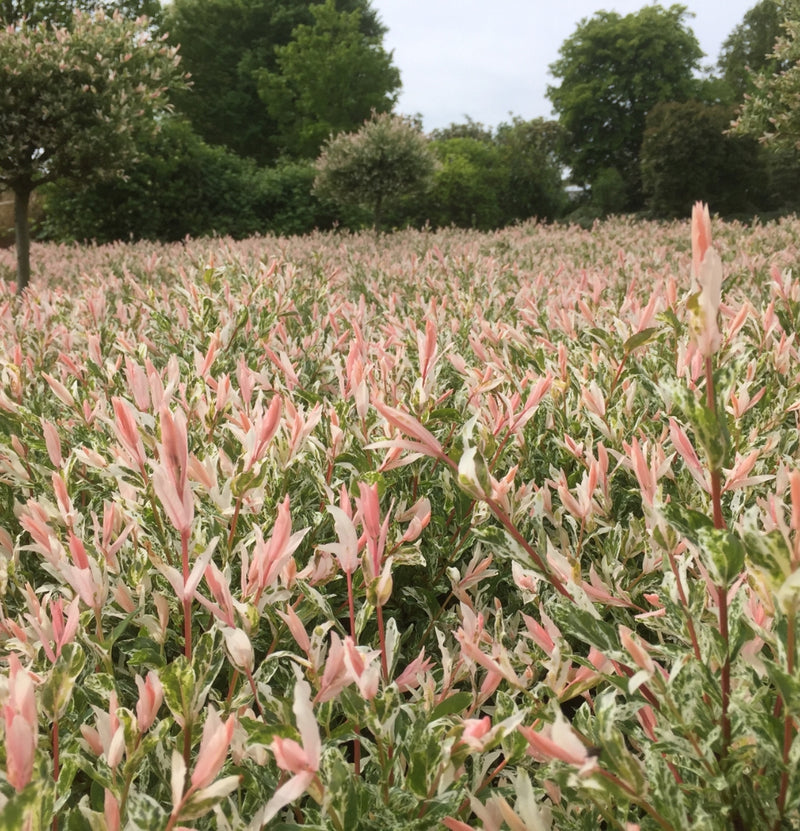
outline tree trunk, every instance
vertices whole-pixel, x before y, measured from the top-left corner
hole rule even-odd
[[[30,241],[29,214],[30,190],[14,190],[15,238],[17,257],[17,289],[19,295],[27,286],[30,279]]]

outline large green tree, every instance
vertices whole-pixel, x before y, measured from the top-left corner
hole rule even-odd
[[[71,25],[75,11],[91,12],[99,8],[109,15],[118,12],[123,16],[132,19],[143,16],[155,19],[161,12],[160,0],[0,0],[0,23],[4,26],[20,24],[24,19],[29,26],[41,23],[49,23],[59,26],[67,27]]]
[[[782,6],[783,20],[781,24],[784,33],[777,39],[766,65],[761,71],[753,74],[753,89],[743,103],[735,129],[739,132],[757,136],[766,144],[778,148],[800,149],[800,0],[785,0]],[[775,72],[771,70],[773,61],[783,70]]]
[[[387,112],[393,108],[400,85],[400,74],[392,62],[392,55],[383,49],[380,35],[367,36],[361,30],[361,11],[345,12],[338,11],[333,0],[310,7],[314,20],[313,25],[302,24],[293,31],[290,43],[275,48],[277,64],[275,70],[258,70],[259,94],[279,129],[273,139],[277,150],[298,157],[315,157],[324,141],[332,134],[357,129],[372,112]]]
[[[602,11],[580,22],[575,31],[561,46],[559,59],[549,68],[560,84],[548,87],[548,96],[567,134],[568,159],[576,183],[590,185],[601,171],[615,169],[626,183],[628,209],[638,209],[643,203],[639,165],[639,153],[644,133],[647,113],[660,101],[685,100],[693,96],[695,89],[693,74],[703,54],[695,36],[686,24],[687,10],[683,5],[672,5],[668,9],[654,4],[628,15]]]
[[[30,277],[28,211],[31,192],[44,183],[64,179],[80,182],[119,174],[136,150],[135,135],[155,124],[155,116],[167,106],[165,91],[181,82],[176,51],[150,36],[147,20],[127,21],[120,16],[108,17],[101,12],[90,15],[77,12],[69,30],[46,24],[31,25],[26,23],[0,30],[0,185],[15,193],[15,224],[19,289],[26,287]]]
[[[173,97],[177,108],[187,116],[197,132],[209,143],[224,145],[235,152],[264,163],[273,161],[279,153],[269,139],[281,129],[259,95],[258,78],[263,71],[274,72],[278,67],[276,48],[290,44],[294,30],[301,25],[314,26],[314,17],[311,10],[315,0],[174,0],[164,10],[164,28],[173,44],[180,44],[183,64],[192,77],[192,89]],[[368,0],[337,0],[336,7],[339,12],[358,12],[360,32],[366,37],[382,37],[385,31]]]
[[[747,93],[754,91],[753,73],[764,72],[770,76],[783,68],[772,54],[776,40],[783,34],[784,0],[762,0],[746,12],[741,23],[737,25],[722,45],[718,62],[718,67],[722,77],[733,91],[737,101],[741,101]]]
[[[743,214],[756,212],[766,197],[765,171],[757,142],[749,137],[732,136],[726,132],[734,113],[730,107],[694,101],[660,103],[649,113],[641,153],[642,176],[649,209],[658,217],[679,217],[689,215],[694,201],[705,200],[720,214]]]

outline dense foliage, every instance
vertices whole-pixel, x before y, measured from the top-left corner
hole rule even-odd
[[[786,0],[784,7],[786,17],[782,24],[783,33],[776,41],[766,66],[752,78],[754,90],[744,101],[736,128],[741,132],[759,136],[768,144],[779,147],[800,148],[800,108],[797,103],[800,90],[800,3],[796,0]],[[770,71],[771,66],[778,67],[778,71]]]
[[[315,26],[314,9],[321,4],[307,0],[175,0],[165,10],[164,29],[173,45],[180,45],[183,62],[193,81],[192,89],[174,97],[177,107],[189,120],[198,134],[211,144],[220,144],[238,154],[265,163],[274,161],[286,146],[275,142],[274,137],[281,132],[286,116],[283,108],[270,110],[259,93],[259,81],[266,74],[280,73],[281,53],[290,70],[289,84],[297,83],[302,68],[294,64],[293,57],[313,33]],[[336,0],[334,5],[340,19],[330,11],[322,12],[328,28],[340,25],[348,28],[355,18],[365,43],[380,43],[385,30],[368,0]],[[372,55],[353,54],[359,62],[348,69],[348,78],[358,71],[369,73],[373,70]],[[370,87],[368,108],[359,110],[344,127],[354,130],[368,114],[373,101]],[[397,87],[396,76],[385,80],[373,79],[367,76],[367,83],[386,83],[385,93],[391,94]],[[318,67],[324,65],[326,54],[318,54],[311,57]],[[314,95],[313,90],[300,90],[301,95]]]
[[[339,12],[332,0],[312,7],[313,25],[300,25],[293,31],[291,43],[275,48],[277,66],[274,71],[262,70],[256,72],[260,97],[276,126],[276,132],[270,139],[277,151],[293,157],[308,158],[317,156],[324,142],[331,136],[358,128],[372,113],[388,112],[393,108],[400,85],[400,73],[393,64],[391,55],[382,48],[382,36],[367,36],[361,30],[362,11],[357,10],[349,13]]]
[[[166,108],[165,92],[180,81],[176,51],[153,39],[144,18],[130,22],[117,15],[107,18],[100,10],[91,16],[77,11],[70,28],[23,23],[0,30],[0,185],[14,192],[19,288],[27,286],[29,271],[28,240],[28,206],[31,192],[47,181],[65,180],[82,183],[93,178],[106,178],[123,173],[136,151],[135,135],[155,128],[155,117]]]
[[[656,216],[673,217],[686,215],[695,200],[707,196],[723,215],[753,215],[766,201],[766,171],[757,141],[750,136],[732,136],[727,132],[734,113],[732,108],[720,105],[709,105],[698,101],[660,103],[648,113],[641,151],[642,184],[648,207]]]
[[[373,227],[380,231],[385,211],[404,198],[427,187],[434,170],[434,159],[428,146],[428,142],[417,125],[410,120],[387,113],[375,113],[357,132],[338,134],[327,141],[317,161],[314,193],[345,206],[362,206],[371,212]]]
[[[573,34],[559,47],[560,58],[549,67],[558,84],[548,87],[548,95],[563,127],[567,130],[568,161],[576,182],[591,185],[602,171],[615,169],[626,184],[626,209],[639,209],[643,203],[639,159],[647,114],[659,102],[688,100],[696,90],[694,75],[702,53],[695,36],[686,23],[687,9],[676,4],[667,9],[654,5],[623,16],[618,13],[601,11],[580,23]]]
[[[28,293],[14,296],[12,258],[3,251],[0,371],[0,829],[238,828],[372,830],[537,828],[552,831],[783,828],[800,824],[796,706],[800,698],[796,628],[800,559],[799,284],[800,223],[713,225],[698,211],[691,239],[688,224],[600,223],[591,231],[528,224],[485,235],[455,231],[128,246],[36,248],[38,272]]]

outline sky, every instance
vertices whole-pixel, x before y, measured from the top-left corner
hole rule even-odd
[[[492,128],[509,119],[511,114],[527,119],[554,116],[546,96],[547,85],[555,83],[547,67],[558,58],[559,47],[575,30],[579,21],[601,10],[629,14],[649,4],[641,0],[463,0],[372,0],[372,5],[388,30],[383,42],[386,48],[394,51],[394,63],[400,69],[403,87],[395,111],[408,115],[421,114],[425,131],[465,121],[465,115]],[[758,0],[681,0],[695,16],[687,21],[706,56],[702,64],[715,65],[723,42]],[[660,4],[668,8],[674,0],[665,0]]]

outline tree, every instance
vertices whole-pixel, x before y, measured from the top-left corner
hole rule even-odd
[[[540,118],[526,121],[516,116],[510,123],[503,123],[498,126],[495,138],[499,151],[501,164],[505,174],[504,185],[500,198],[504,224],[533,217],[551,219],[561,214],[566,204],[566,197],[563,181],[563,166],[561,160],[563,154],[564,130],[558,123]]]
[[[157,132],[138,142],[138,157],[126,166],[124,178],[100,181],[78,190],[70,183],[60,182],[47,189],[44,233],[50,238],[88,240],[104,243],[116,240],[147,239],[170,241],[213,233],[241,238],[264,230],[259,213],[259,172],[253,160],[243,159],[222,147],[209,145],[193,132],[190,125],[180,117],[163,118]]]
[[[754,89],[752,74],[756,71],[771,75],[783,68],[772,55],[776,39],[782,34],[783,30],[781,26],[784,16],[782,0],[761,0],[753,8],[746,12],[741,23],[737,25],[722,45],[718,63],[718,67],[724,80],[733,89],[736,101],[741,101],[747,93],[751,93]]]
[[[660,217],[681,217],[690,213],[692,204],[699,200],[707,200],[721,214],[739,214],[757,211],[763,201],[765,174],[756,141],[748,137],[732,136],[726,133],[733,114],[731,107],[709,105],[697,101],[660,103],[647,116],[647,126],[641,152],[642,179],[650,210]]]
[[[800,0],[785,0],[783,7],[785,18],[782,24],[784,32],[777,40],[769,57],[768,66],[752,76],[754,87],[752,93],[745,98],[734,128],[736,132],[757,136],[766,144],[779,148],[800,148],[800,56]],[[784,69],[777,72],[769,72],[769,65],[772,60]]]
[[[77,182],[111,176],[121,172],[136,148],[134,136],[155,123],[155,116],[166,107],[165,91],[180,81],[177,51],[151,38],[145,19],[127,21],[118,15],[108,18],[100,10],[91,16],[77,12],[70,29],[25,23],[0,31],[0,184],[14,191],[16,236],[19,290],[27,285],[30,275],[28,209],[31,192],[44,183],[66,178]]]
[[[339,12],[332,0],[312,7],[313,25],[302,24],[293,31],[291,43],[275,48],[277,66],[274,71],[262,70],[256,72],[260,96],[278,127],[276,146],[294,157],[315,157],[326,138],[337,132],[354,130],[373,112],[387,112],[393,108],[400,85],[400,74],[392,62],[392,56],[383,49],[380,37],[364,35],[360,29],[361,11]]]
[[[188,117],[196,132],[211,144],[222,144],[241,156],[248,156],[261,163],[273,162],[281,150],[268,140],[280,128],[258,94],[258,76],[264,71],[275,72],[278,66],[276,48],[290,43],[294,31],[301,25],[313,26],[314,18],[311,10],[315,0],[174,0],[164,10],[164,28],[169,34],[169,42],[180,46],[183,66],[191,74],[192,88],[172,96],[177,109]],[[336,9],[341,12],[359,12],[359,30],[367,38],[382,38],[385,31],[368,0],[337,0]]]
[[[431,141],[431,147],[438,160],[430,192],[426,201],[424,219],[439,227],[450,225],[488,230],[498,227],[502,222],[500,198],[504,178],[498,146],[492,141],[484,141],[474,137],[462,136]]]
[[[0,0],[0,22],[3,26],[20,25],[24,19],[29,26],[41,23],[50,23],[57,26],[68,27],[72,25],[74,12],[81,11],[89,13],[101,8],[108,15],[118,12],[124,17],[131,19],[146,16],[151,19],[155,19],[161,14],[161,5],[159,0]]]
[[[548,87],[548,95],[567,134],[567,159],[577,184],[591,184],[602,169],[616,168],[626,183],[628,209],[638,209],[642,203],[639,155],[647,112],[660,101],[685,100],[692,97],[694,89],[693,73],[703,53],[693,33],[685,24],[687,13],[685,6],[673,5],[668,10],[654,4],[624,17],[614,12],[598,12],[591,18],[582,20],[575,31],[560,47],[560,57],[549,69],[560,85]]]
[[[340,134],[329,139],[316,162],[317,174],[314,185],[315,194],[323,198],[329,198],[343,206],[359,205],[371,210],[375,231],[380,230],[385,208],[400,197],[427,187],[435,168],[435,161],[428,144],[418,125],[406,118],[387,113],[373,115],[357,132]]]

